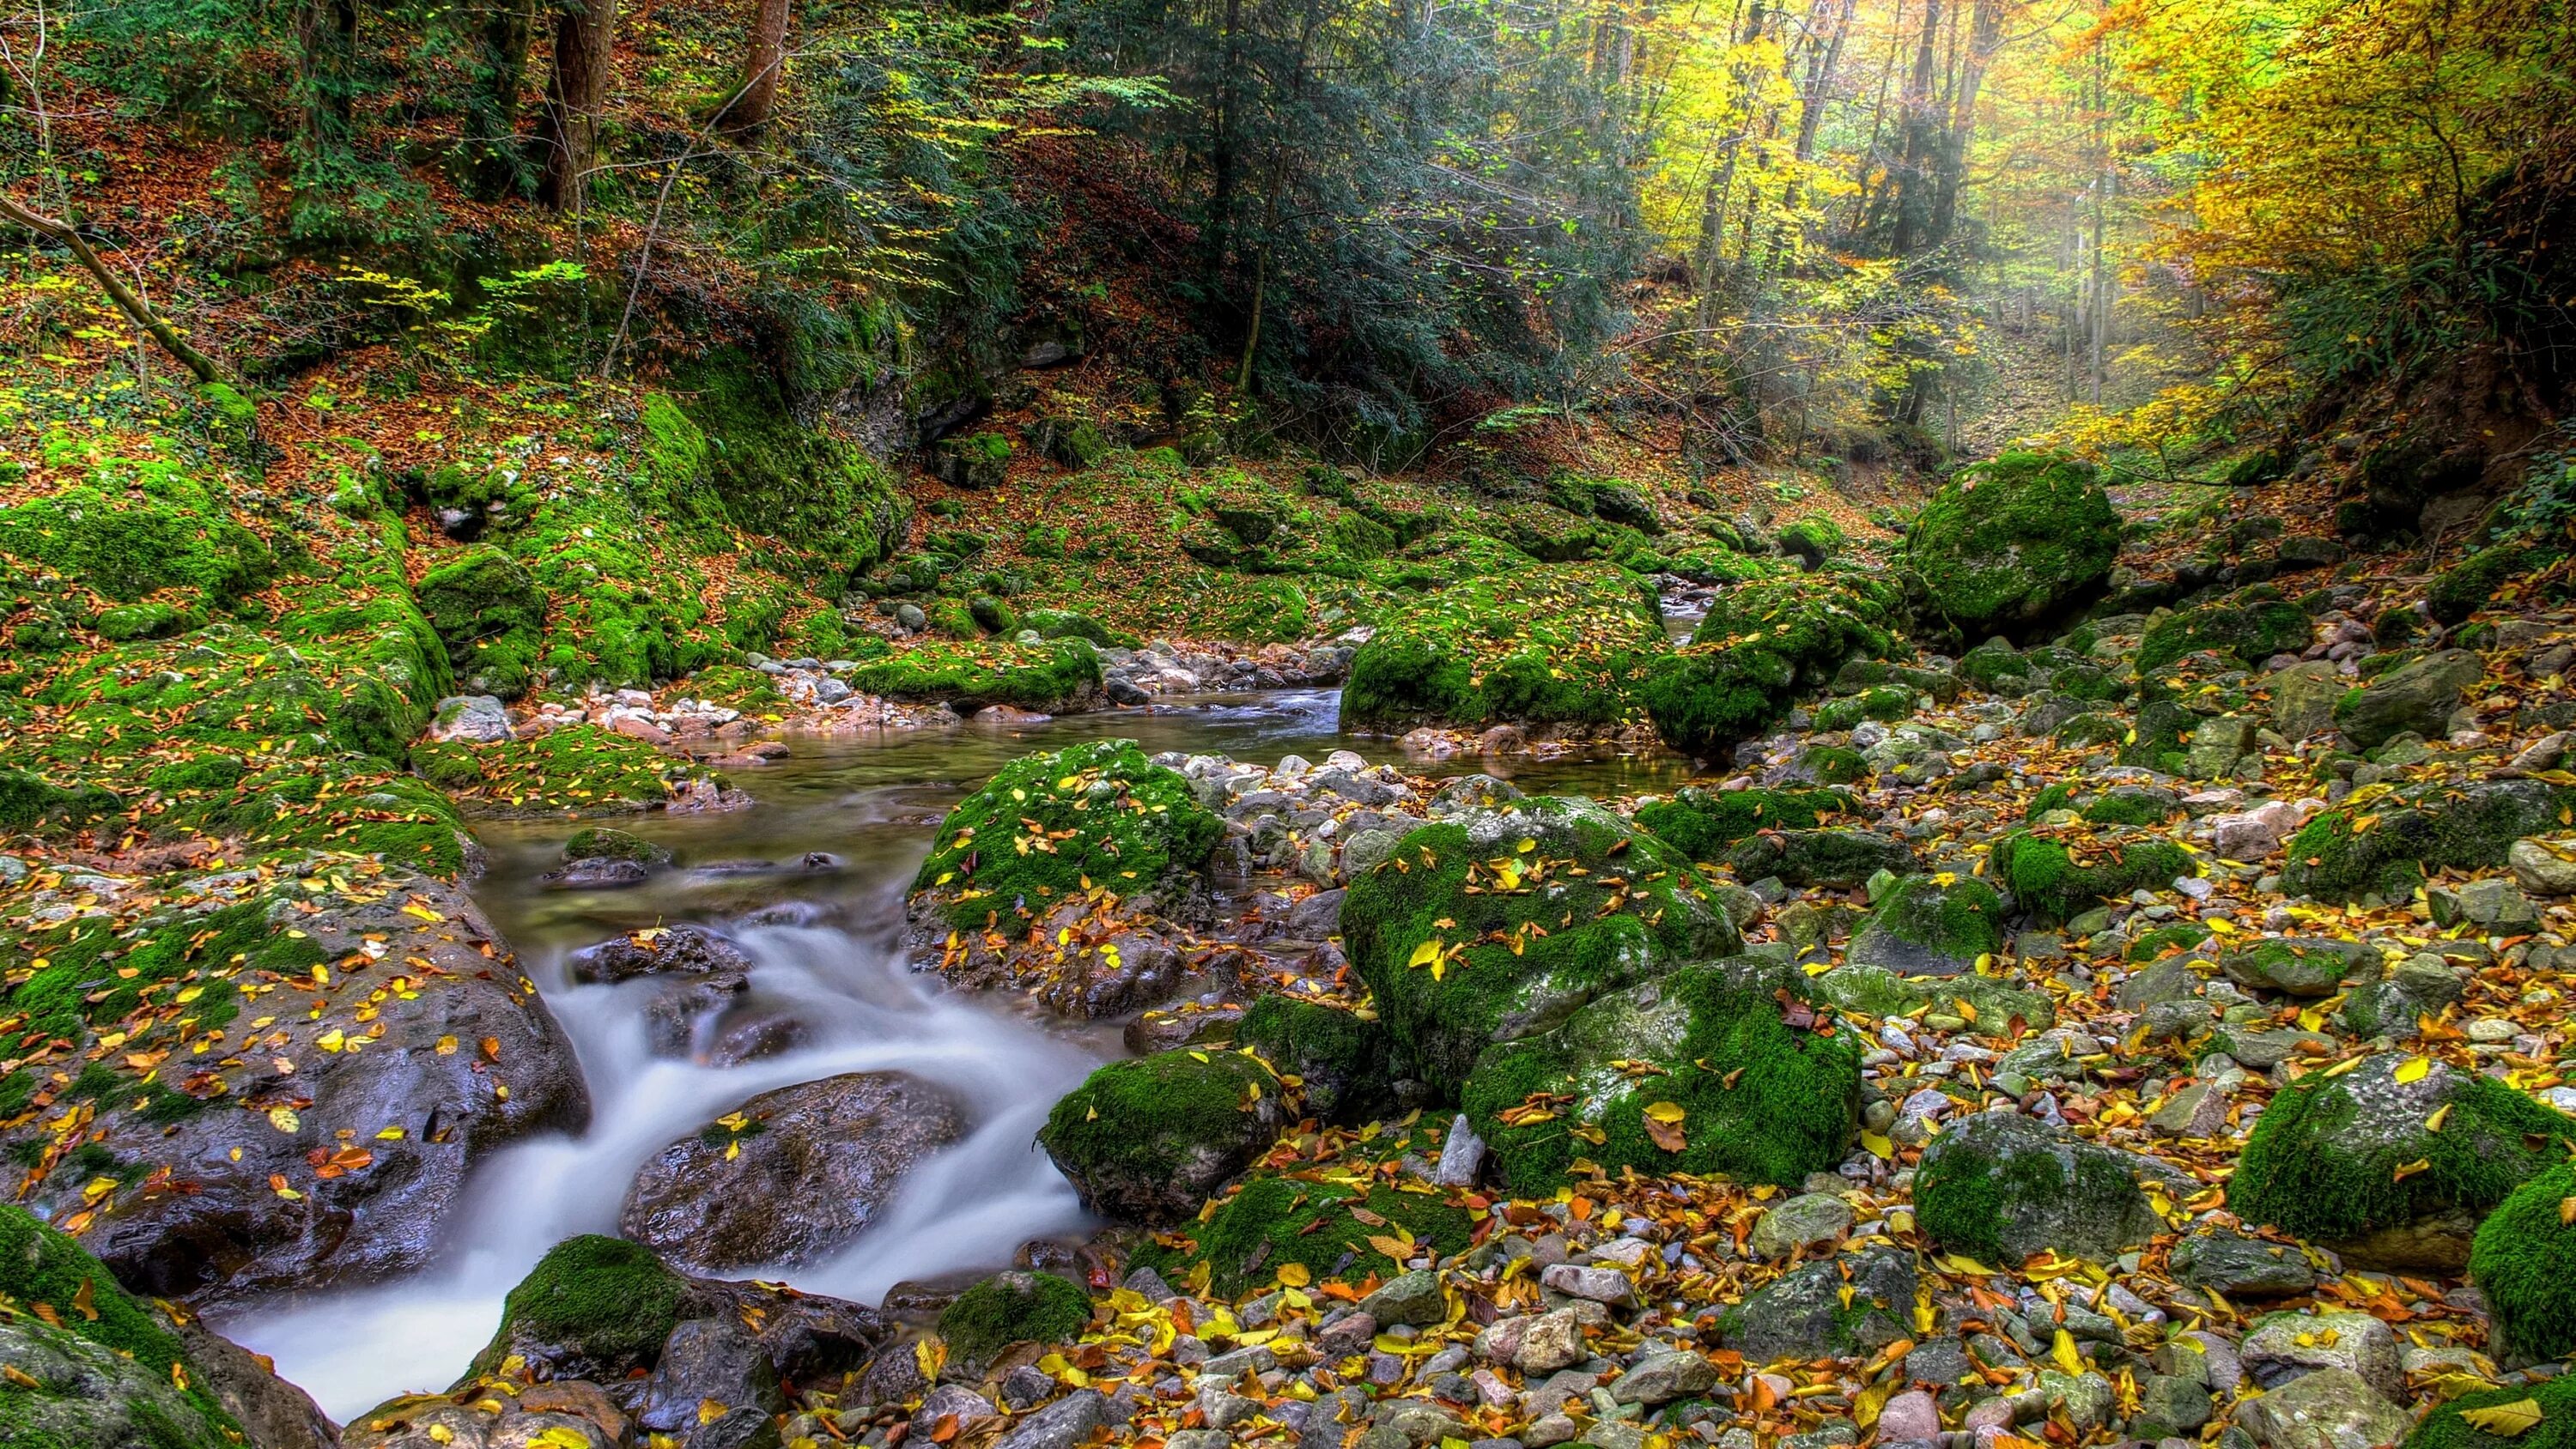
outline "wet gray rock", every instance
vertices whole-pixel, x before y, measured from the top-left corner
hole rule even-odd
[[[2279,1297],[2305,1292],[2315,1287],[2316,1275],[2300,1249],[2219,1229],[2192,1232],[2173,1247],[2169,1261],[2177,1281],[2192,1287],[2213,1289],[2229,1297]]]
[[[2377,678],[2359,691],[2340,698],[2334,709],[2334,720],[2354,746],[2363,752],[2375,749],[2402,733],[2411,732],[2431,740],[2446,736],[2449,717],[2460,705],[2467,690],[2482,678],[2484,666],[2479,656],[2467,650],[2446,650],[2431,654]]]
[[[648,1432],[675,1436],[688,1449],[755,1443],[758,1429],[767,1429],[771,1444],[777,1439],[769,1420],[787,1407],[775,1369],[755,1333],[738,1321],[709,1318],[681,1322],[668,1335],[650,1377],[645,1382],[636,1414],[637,1425]],[[711,1417],[708,1405],[718,1406],[722,1412]]]
[[[1109,1420],[1104,1395],[1090,1389],[1078,1389],[1017,1423],[999,1441],[998,1449],[1075,1449]]]
[[[2324,1369],[2351,1371],[2384,1397],[2403,1398],[2406,1388],[2399,1346],[2393,1330],[2379,1318],[2357,1312],[2329,1311],[2274,1316],[2261,1323],[2240,1345],[2239,1355],[2246,1372],[2268,1391]]]
[[[2326,1369],[2236,1405],[2234,1423],[2264,1449],[2347,1449],[2399,1443],[2413,1426],[2412,1416],[2374,1391],[2369,1383],[2345,1369]]]
[[[654,1248],[675,1265],[698,1273],[734,1270],[760,1264],[809,1262],[846,1244],[871,1222],[911,1169],[925,1156],[961,1136],[964,1116],[954,1101],[918,1080],[896,1073],[852,1073],[755,1095],[735,1110],[738,1127],[721,1121],[669,1145],[638,1172],[620,1211],[620,1230],[626,1237]]]
[[[1854,1225],[1854,1211],[1840,1197],[1825,1193],[1811,1193],[1788,1199],[1769,1208],[1755,1223],[1748,1240],[1748,1249],[1756,1258],[1776,1261],[1798,1250],[1831,1243]]]
[[[2146,1243],[2165,1226],[2138,1185],[2142,1178],[2162,1178],[2169,1193],[2183,1194],[2187,1177],[2154,1159],[2092,1143],[2018,1113],[1986,1112],[1971,1115],[1936,1138],[1925,1152],[1916,1181],[1917,1207],[1926,1226],[1979,1217],[1993,1204],[1996,1242],[1951,1245],[1999,1253],[2014,1264],[2042,1250],[2103,1262]]]
[[[748,977],[740,971],[725,970],[667,981],[645,1005],[644,1020],[648,1052],[658,1057],[685,1058],[692,1055],[700,1025],[728,1009],[749,987]]]
[[[1785,1357],[1818,1358],[1868,1354],[1906,1337],[1918,1280],[1910,1254],[1883,1247],[1802,1265],[1720,1315],[1714,1326],[1723,1346],[1741,1351],[1753,1363]],[[1852,1291],[1848,1309],[1843,1295],[1846,1286]]]
[[[651,975],[677,975],[751,971],[753,963],[740,948],[719,933],[698,924],[681,924],[636,931],[574,952],[569,963],[574,980],[588,983],[615,982]]]

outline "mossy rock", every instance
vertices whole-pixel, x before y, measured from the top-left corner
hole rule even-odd
[[[1812,980],[1818,997],[1844,1010],[1868,1016],[1953,1017],[2005,1035],[2016,1016],[2028,1031],[2045,1031],[2056,1025],[2055,1004],[2044,990],[2016,987],[2002,978],[1971,975],[1941,978],[1901,976],[1887,968],[1848,960]]]
[[[2229,1189],[2229,1207],[2247,1222],[2277,1226],[2308,1240],[2330,1244],[2355,1261],[2456,1270],[2464,1264],[2470,1226],[2517,1188],[2565,1158],[2576,1143],[2576,1120],[2498,1081],[2435,1063],[2418,1066],[2401,1054],[2378,1054],[2337,1076],[2313,1071],[2274,1097],[2250,1135]],[[2427,1125],[2435,1112],[2446,1110],[2438,1129]]]
[[[565,860],[615,859],[650,865],[665,863],[671,859],[670,851],[631,833],[611,827],[597,826],[580,829],[564,843],[563,852]]]
[[[1635,822],[1697,861],[1721,860],[1728,849],[1746,837],[1764,829],[1809,829],[1830,815],[1855,808],[1849,796],[1838,790],[1709,789],[1686,785],[1671,798],[1638,807]]]
[[[1105,685],[1098,654],[1086,638],[1065,638],[1032,647],[986,640],[963,646],[926,642],[862,664],[848,678],[855,689],[889,698],[943,703],[959,714],[970,715],[997,704],[1051,715],[1097,709],[1105,699]],[[974,636],[980,632],[965,604],[945,599],[940,605],[956,616],[943,621],[940,608],[932,610],[934,626]]]
[[[196,624],[195,616],[168,603],[147,602],[114,606],[100,612],[92,626],[95,632],[113,642],[168,638],[185,632]]]
[[[530,687],[546,624],[546,599],[527,570],[512,557],[490,548],[478,548],[427,573],[414,591],[421,609],[445,649],[450,667],[470,691],[515,699]]]
[[[2188,1179],[2150,1159],[2087,1142],[2018,1113],[1980,1111],[1944,1131],[1926,1148],[1916,1176],[1915,1201],[1920,1229],[1936,1243],[2008,1271],[2043,1250],[2103,1263],[2146,1243],[2166,1226],[2140,1186],[2142,1177],[2159,1177],[2170,1194]]]
[[[2344,694],[2336,703],[2333,721],[2356,749],[2372,751],[2405,732],[2433,739],[2445,736],[2448,719],[2461,707],[2467,692],[2483,678],[2483,660],[2468,650],[2445,650],[2409,661]]]
[[[1740,841],[1725,857],[1740,882],[1752,882],[1773,876],[1800,889],[1817,886],[1858,887],[1882,870],[1902,875],[1919,868],[1914,849],[1900,839],[1864,829],[1771,830]]]
[[[987,784],[951,810],[913,883],[956,929],[1017,931],[1061,902],[1096,889],[1129,899],[1151,895],[1170,908],[1199,890],[1199,870],[1224,831],[1224,820],[1200,804],[1187,779],[1149,761],[1133,740],[1109,740],[1023,757],[1003,767]]]
[[[969,598],[969,609],[977,628],[991,634],[1010,634],[1020,627],[1019,617],[1006,600],[992,595],[980,594]]]
[[[2330,902],[2349,902],[2373,895],[2392,903],[2407,902],[2423,883],[2427,869],[2477,870],[2503,865],[2514,840],[2561,829],[2562,812],[2576,806],[2576,791],[2534,780],[2488,781],[2382,802],[2364,810],[2338,808],[2317,814],[2284,844],[2283,890]]]
[[[1927,501],[1906,544],[1903,568],[1918,617],[1970,639],[1995,634],[2026,637],[2090,604],[2104,592],[2120,547],[2120,520],[2091,465],[2064,455],[2012,451],[1961,473]]]
[[[0,1389],[0,1439],[34,1449],[116,1443],[146,1444],[154,1449],[232,1449],[243,1442],[239,1427],[211,1391],[212,1381],[165,1318],[126,1292],[104,1266],[74,1240],[14,1205],[0,1204],[0,1300],[20,1311],[0,1320],[0,1357],[12,1362],[13,1381]],[[25,1371],[50,1361],[86,1369],[75,1386]],[[122,1418],[145,1433],[134,1439],[87,1437]]]
[[[2542,554],[2528,545],[2515,540],[2479,550],[2436,576],[2427,591],[2427,606],[2436,622],[2452,627],[2467,621],[2473,613],[2487,605],[2499,588],[2521,574],[2535,570],[2546,561]]]
[[[1980,879],[1945,872],[1934,875],[1903,877],[1888,889],[1856,932],[1845,954],[1847,962],[1884,967],[1905,976],[1957,976],[1973,971],[1979,959],[2002,952],[2003,901],[1995,890]]]
[[[1076,638],[1086,640],[1099,647],[1136,647],[1137,641],[1134,636],[1113,631],[1086,614],[1064,609],[1038,608],[1027,611],[1021,618],[1023,626],[1037,630],[1043,639],[1054,640]]]
[[[1235,1040],[1257,1052],[1281,1074],[1299,1078],[1305,1108],[1319,1120],[1355,1125],[1386,1116],[1394,1104],[1387,1068],[1387,1036],[1381,1024],[1342,1006],[1275,993],[1260,997],[1246,1009],[1235,1031]]]
[[[2313,626],[2308,614],[2295,605],[2275,599],[2215,605],[2170,614],[2148,626],[2134,661],[2139,678],[2146,679],[2191,653],[2221,651],[2250,669],[2277,654],[2301,652],[2312,640]]]
[[[1505,1185],[1517,1197],[1543,1196],[1570,1182],[1578,1158],[1614,1173],[1722,1175],[1748,1182],[1790,1185],[1840,1164],[1853,1136],[1860,1102],[1862,1045],[1856,1032],[1816,1019],[1799,973],[1758,958],[1738,957],[1710,965],[1686,965],[1584,1004],[1553,1032],[1498,1044],[1481,1055],[1461,1097],[1470,1121],[1492,1149]]]
[[[1185,1229],[1185,1247],[1147,1246],[1136,1261],[1178,1281],[1204,1263],[1212,1290],[1231,1297],[1273,1282],[1284,1264],[1304,1266],[1311,1281],[1362,1282],[1393,1277],[1403,1266],[1377,1245],[1403,1232],[1441,1257],[1465,1250],[1474,1229],[1468,1213],[1441,1194],[1323,1179],[1258,1173],[1248,1178],[1204,1223]]]
[[[74,830],[120,811],[124,804],[116,795],[97,786],[83,783],[59,784],[23,769],[0,768],[0,832],[31,833],[50,826]]]
[[[1665,743],[1699,759],[1713,759],[1785,718],[1799,691],[1819,687],[1853,657],[1884,655],[1894,646],[1888,626],[1894,595],[1881,581],[1845,572],[1831,571],[1750,582],[1722,592],[1686,647],[1654,660],[1636,689]]]
[[[2536,1383],[2518,1384],[2464,1394],[2432,1409],[2406,1438],[2401,1449],[2576,1449],[2576,1374],[2564,1374]],[[2542,1421],[2529,1429],[2501,1434],[2473,1425],[2465,1415],[2473,1412],[2522,1404],[2527,1401],[2539,1410]]]
[[[1630,692],[1640,664],[1666,647],[1652,590],[1622,570],[1602,565],[1530,566],[1502,575],[1461,580],[1385,620],[1353,658],[1339,714],[1345,728],[1400,730],[1422,725],[1473,726],[1502,722],[1612,727],[1639,716]]]
[[[1591,800],[1538,796],[1414,830],[1351,885],[1341,913],[1345,946],[1394,1043],[1395,1071],[1454,1094],[1486,1046],[1553,1029],[1586,1002],[1684,962],[1734,954],[1740,939],[1725,910],[1686,857]]]
[[[680,1320],[689,1283],[646,1247],[614,1237],[584,1234],[557,1242],[505,1297],[501,1324],[468,1370],[469,1377],[493,1373],[512,1354],[546,1367],[554,1376],[614,1383],[655,1365],[665,1340]]]
[[[1994,844],[1987,878],[2010,892],[2015,909],[2037,920],[2062,922],[2106,901],[2140,890],[2171,891],[2175,879],[2200,874],[2198,865],[2184,848],[2170,841],[2151,839],[2084,844],[2085,856],[2078,857],[2064,840],[2027,832],[2015,832]]]
[[[684,369],[681,379],[693,394],[685,411],[704,436],[697,459],[723,516],[744,532],[772,538],[802,557],[803,576],[817,594],[832,598],[889,554],[903,536],[909,508],[892,475],[857,443],[829,429],[799,421],[812,413],[798,408],[782,386],[778,371],[736,349],[718,349]],[[1009,441],[993,433],[989,437],[1007,460]]]
[[[575,810],[587,813],[638,812],[664,804],[683,775],[704,773],[664,755],[651,744],[587,723],[475,747],[474,755],[482,780],[475,807],[525,814]]]
[[[1811,514],[1790,523],[1778,532],[1775,540],[1780,551],[1800,559],[1812,570],[1844,552],[1848,545],[1847,534],[1836,521],[1824,515]]]
[[[99,463],[88,478],[44,497],[0,509],[0,553],[40,564],[111,599],[131,601],[163,589],[185,590],[216,603],[250,592],[275,573],[278,564],[267,542],[235,520],[219,490],[175,461],[112,459]]]
[[[1271,1066],[1250,1052],[1184,1049],[1106,1064],[1055,1105],[1037,1139],[1091,1210],[1123,1221],[1160,1224],[1182,1221],[1274,1144],[1282,1125],[1282,1088]]]
[[[2569,1223],[2563,1203],[2576,1198],[2576,1164],[2562,1161],[2515,1189],[2482,1223],[2476,1233],[2469,1265],[2471,1277],[2485,1299],[2505,1353],[2523,1360],[2563,1360],[2576,1353],[2576,1227]]]
[[[1026,1342],[1050,1345],[1069,1343],[1090,1322],[1090,1298],[1080,1286],[1052,1274],[1010,1270],[979,1281],[944,1308],[937,1319],[938,1334],[960,1363],[986,1365],[1008,1345]]]

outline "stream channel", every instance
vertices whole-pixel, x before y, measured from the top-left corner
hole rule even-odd
[[[846,1072],[902,1071],[943,1088],[967,1108],[971,1130],[914,1170],[885,1212],[842,1254],[792,1269],[744,1274],[873,1305],[897,1282],[1006,1267],[1027,1240],[1086,1236],[1096,1225],[1033,1139],[1051,1105],[1099,1063],[1122,1054],[1117,1023],[1046,1018],[1008,997],[957,993],[907,966],[901,940],[904,893],[946,810],[1011,758],[1101,738],[1134,737],[1148,751],[1212,752],[1269,766],[1291,752],[1316,761],[1338,748],[1434,778],[1484,769],[1533,792],[1622,795],[1673,788],[1688,772],[1673,755],[1603,753],[1546,760],[1407,762],[1393,740],[1339,736],[1337,691],[1309,690],[1203,698],[1032,724],[793,738],[790,757],[735,781],[759,802],[739,813],[624,818],[613,822],[674,851],[680,865],[631,890],[561,892],[540,885],[576,824],[562,820],[482,822],[491,868],[473,891],[575,1044],[593,1104],[587,1132],[520,1143],[480,1164],[433,1265],[401,1281],[275,1300],[216,1326],[258,1352],[343,1422],[399,1393],[444,1387],[496,1328],[504,1295],[554,1242],[579,1232],[613,1233],[630,1178],[655,1152],[761,1092]],[[754,960],[753,993],[809,1024],[805,1045],[726,1069],[648,1055],[642,1011],[655,983],[575,984],[565,961],[571,951],[626,931],[678,920],[722,926]],[[834,871],[740,874],[690,870],[711,861],[795,860],[818,850],[842,862]]]

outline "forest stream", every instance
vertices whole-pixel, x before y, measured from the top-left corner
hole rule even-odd
[[[853,1071],[901,1071],[946,1090],[970,1110],[967,1134],[916,1168],[887,1210],[846,1250],[801,1268],[742,1273],[873,1305],[898,1283],[1001,1268],[1031,1239],[1080,1239],[1098,1225],[1032,1138],[1049,1108],[1102,1061],[1123,1054],[1116,1023],[1045,1019],[1010,996],[957,993],[909,967],[901,939],[904,894],[943,814],[1002,765],[1030,751],[1130,736],[1149,751],[1213,752],[1265,764],[1349,748],[1375,762],[1403,759],[1394,741],[1337,735],[1338,691],[1298,690],[1210,697],[1032,724],[797,738],[782,762],[737,780],[759,803],[739,813],[641,816],[633,830],[674,852],[682,867],[628,890],[554,890],[542,883],[573,826],[556,820],[483,823],[491,866],[472,894],[507,938],[575,1044],[593,1104],[589,1130],[518,1145],[479,1167],[437,1264],[411,1279],[270,1301],[219,1325],[342,1420],[398,1394],[455,1380],[499,1322],[502,1298],[551,1245],[572,1234],[616,1231],[620,1204],[640,1163],[754,1093]],[[575,982],[567,960],[577,948],[657,923],[719,923],[755,963],[752,1002],[801,1019],[810,1033],[796,1049],[728,1068],[650,1056],[643,1038],[652,978],[597,985]],[[1438,775],[1488,768],[1530,791],[1616,796],[1673,787],[1688,775],[1679,756],[1602,752],[1408,768]],[[742,869],[746,861],[796,862],[818,851],[839,862],[833,869]]]

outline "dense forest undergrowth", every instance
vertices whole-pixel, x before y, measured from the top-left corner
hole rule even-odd
[[[748,1446],[1288,1442],[1310,1449],[1850,1445],[2553,1449],[2574,1434],[2576,834],[2576,460],[2570,17],[2557,3],[1748,0],[1693,9],[1227,0],[1209,5],[116,0],[0,16],[0,1145],[0,1439],[39,1446]],[[548,888],[608,894],[668,875],[653,815],[759,811],[768,763],[847,739],[913,739],[1285,689],[1335,689],[1347,757],[1244,762],[1093,740],[1020,758],[954,805],[901,896],[912,962],[1049,1019],[1122,1019],[1128,1051],[1055,1106],[1038,1141],[1101,1230],[864,1306],[753,1277],[846,1245],[958,1123],[935,1089],[843,1075],[763,1094],[674,1143],[633,1192],[712,1195],[547,1252],[464,1375],[338,1424],[205,1323],[439,1264],[491,1156],[595,1120],[582,1060],[474,893],[493,832],[561,828]],[[614,933],[561,962],[575,983],[650,981],[668,1053],[709,1069],[794,1050],[812,1021],[738,1048],[760,915],[717,911]],[[1613,798],[1522,795],[1512,772],[1592,757],[1656,760],[1681,787]]]

